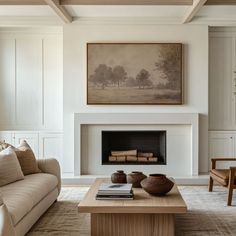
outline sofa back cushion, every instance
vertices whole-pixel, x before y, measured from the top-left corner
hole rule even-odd
[[[24,179],[24,176],[20,165],[15,152],[14,151],[12,147],[9,147],[0,152],[0,186],[3,186],[10,183],[15,182],[15,181]]]
[[[25,140],[22,140],[17,148],[14,148],[14,150],[16,154],[20,164],[22,170],[24,175],[27,175],[36,173],[40,173],[41,171],[38,167],[38,165],[34,154],[31,148]]]

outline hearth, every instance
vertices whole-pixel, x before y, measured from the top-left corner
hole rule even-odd
[[[125,131],[117,130],[115,131],[102,131],[102,165],[162,165],[166,165],[166,131],[160,130],[143,130]]]

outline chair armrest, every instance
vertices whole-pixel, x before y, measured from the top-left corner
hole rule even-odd
[[[211,158],[211,161],[236,161],[236,158]]]
[[[211,158],[212,165],[212,169],[215,169],[216,167],[216,162],[219,161],[236,161],[236,158]]]
[[[49,158],[51,159],[38,159],[37,161],[39,169],[44,173],[52,174],[52,175],[56,176],[58,180],[58,184],[57,189],[58,187],[58,193],[60,193],[61,187],[61,174],[59,162],[55,159],[53,158]]]
[[[8,235],[14,236],[16,235],[14,227],[10,216],[7,208],[0,194],[0,235],[3,236],[10,236]]]

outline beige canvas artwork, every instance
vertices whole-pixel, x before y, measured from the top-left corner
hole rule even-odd
[[[87,103],[90,104],[171,104],[182,104],[182,44],[178,43],[87,43]]]

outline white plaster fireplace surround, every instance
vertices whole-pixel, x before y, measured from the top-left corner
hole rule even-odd
[[[95,175],[102,175],[107,176],[118,169],[122,169],[128,172],[135,170],[143,171],[147,174],[151,173],[164,173],[174,177],[193,176],[197,176],[199,171],[198,167],[199,135],[199,113],[150,113],[146,114],[140,113],[74,113],[74,125],[75,129],[74,138],[74,151],[75,155],[74,164],[74,172],[76,176]],[[101,165],[101,130],[167,130],[167,165],[112,165]]]

